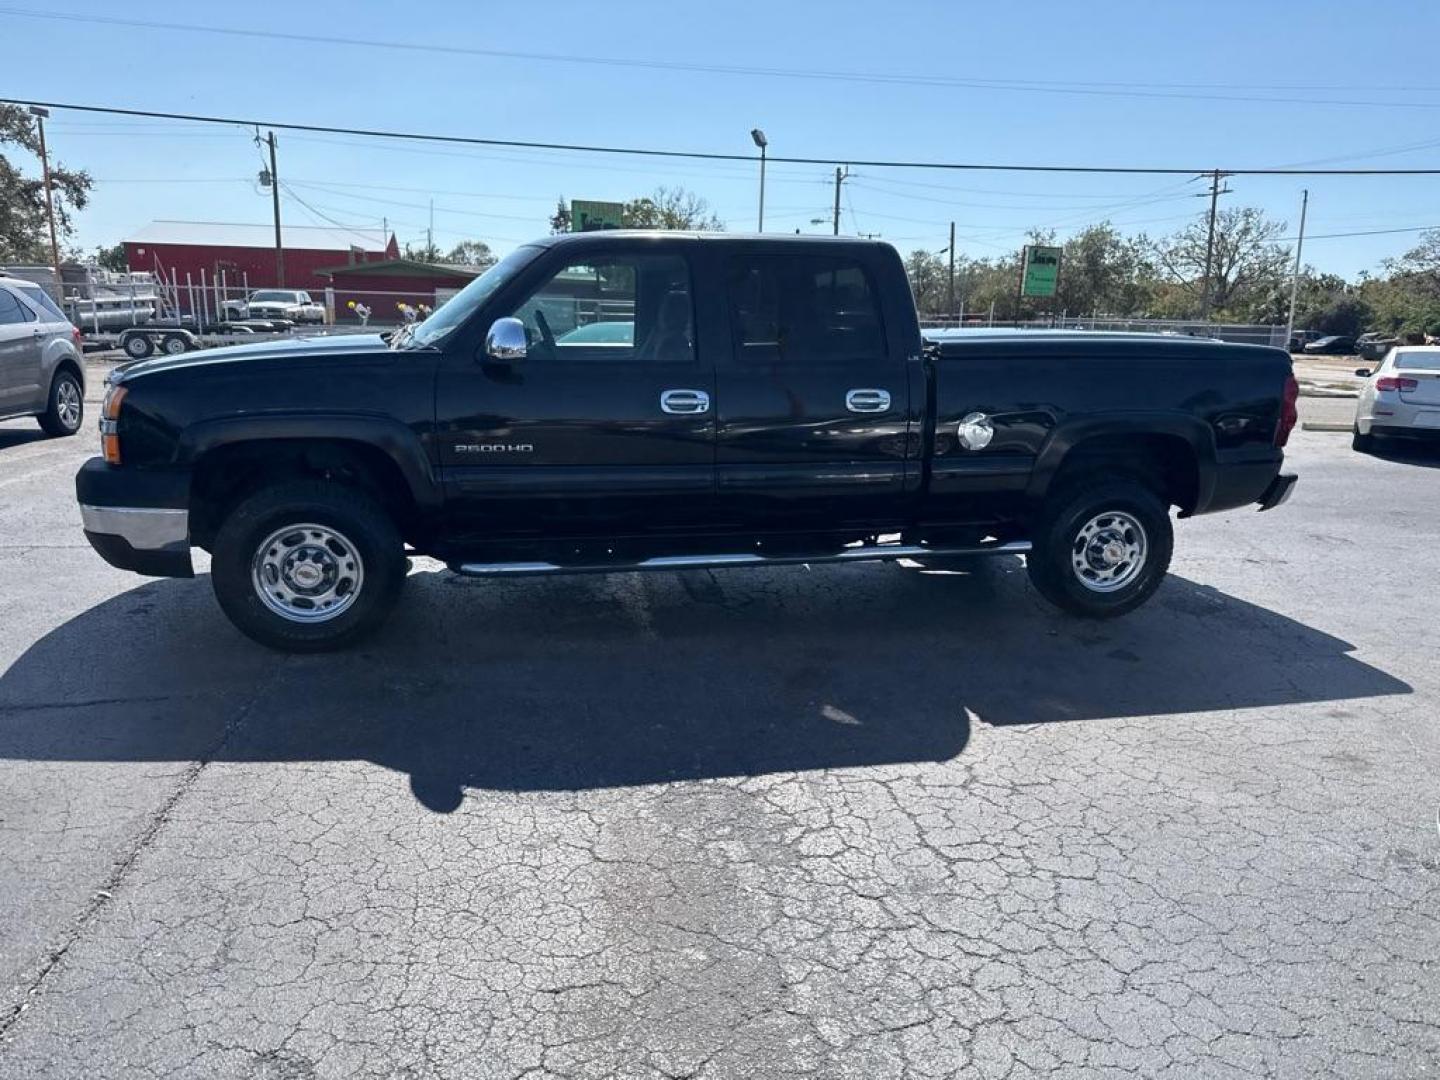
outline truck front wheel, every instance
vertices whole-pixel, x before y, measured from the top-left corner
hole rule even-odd
[[[1048,601],[1073,614],[1095,618],[1119,616],[1143,604],[1156,591],[1167,572],[1173,549],[1173,532],[1167,506],[1143,483],[1129,480],[1101,480],[1069,487],[1051,496],[1036,522],[1027,567],[1033,585]]]
[[[262,490],[238,503],[224,519],[213,544],[212,585],[220,606],[239,630],[263,645],[287,652],[322,652],[350,646],[375,630],[393,607],[405,578],[406,566],[402,542],[393,522],[381,507],[361,492],[313,481],[298,481]]]

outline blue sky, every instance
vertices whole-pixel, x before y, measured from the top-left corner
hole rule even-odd
[[[432,3],[405,10],[383,3],[201,5],[169,2],[128,5],[20,0],[0,5],[7,61],[0,73],[0,96],[476,136],[752,153],[748,130],[763,127],[773,153],[820,157],[1213,167],[1274,166],[1329,159],[1346,166],[1440,167],[1440,73],[1432,73],[1440,5],[1397,0],[1350,3],[1053,3],[649,2]],[[543,231],[557,196],[623,200],[668,183],[702,194],[732,229],[754,229],[758,172],[752,165],[409,144],[279,132],[285,222],[376,226],[385,218],[402,241],[423,239],[432,197],[437,244],[482,238],[500,253]],[[1030,226],[1055,227],[1061,236],[1106,217],[1128,232],[1170,233],[1203,208],[1202,183],[1181,178],[904,171],[856,167],[844,190],[842,230],[880,234],[905,250],[944,248],[949,220],[956,220],[961,253],[980,257],[1015,249]],[[55,113],[48,131],[55,156],[96,176],[93,204],[78,220],[81,245],[111,244],[154,218],[268,222],[269,196],[253,182],[262,162],[247,130]],[[1258,205],[1295,228],[1301,187],[1311,189],[1310,234],[1440,225],[1440,178],[1234,177],[1224,205]],[[338,36],[406,43],[749,68],[1025,82],[1029,89],[721,73],[354,47],[326,39]],[[766,229],[827,231],[834,166],[770,165]],[[1351,276],[1412,245],[1413,232],[1307,241],[1306,263]],[[28,17],[21,10],[284,31],[313,40],[273,41]]]

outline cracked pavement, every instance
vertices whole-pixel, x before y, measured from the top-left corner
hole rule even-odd
[[[498,582],[463,581],[421,565],[391,625],[359,651],[338,657],[280,657],[255,647],[224,622],[206,581],[150,581],[107,568],[82,539],[70,477],[95,440],[39,441],[28,422],[5,423],[0,437],[0,1077],[411,1078],[1389,1077],[1435,1075],[1440,1058],[1440,737],[1439,599],[1430,567],[1440,534],[1440,454],[1421,461],[1354,456],[1342,436],[1296,432],[1291,459],[1303,479],[1289,506],[1179,523],[1173,576],[1149,606],[1119,623],[1077,623],[1042,605],[1015,559],[954,572],[877,565]]]

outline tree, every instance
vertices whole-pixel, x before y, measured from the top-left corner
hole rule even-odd
[[[918,249],[912,251],[904,263],[917,310],[922,314],[946,313],[948,297],[948,267],[937,254]]]
[[[1065,242],[1055,302],[1061,310],[1079,314],[1097,313],[1129,316],[1146,310],[1153,293],[1152,285],[1153,271],[1141,242],[1124,237],[1108,222],[1086,228]]]
[[[420,244],[413,244],[406,242],[403,246],[401,253],[402,258],[413,261],[435,263],[441,261],[442,254],[439,248],[431,242]]]
[[[100,246],[96,248],[94,257],[99,266],[107,270],[118,272],[124,272],[129,269],[124,243],[117,243],[111,247]]]
[[[571,214],[567,200],[562,195],[558,198],[555,212],[551,216],[549,220],[550,231],[552,235],[568,233],[571,227]]]
[[[720,231],[724,229],[723,221],[711,212],[705,199],[681,187],[670,188],[660,185],[651,195],[625,202],[622,217],[624,227],[672,230],[703,230]]]
[[[444,257],[443,262],[485,269],[498,262],[487,243],[478,240],[465,240],[453,247]]]
[[[1277,242],[1286,229],[1286,223],[1268,219],[1258,207],[1231,207],[1217,213],[1209,282],[1210,311],[1244,320],[1256,318],[1268,295],[1286,281],[1291,249]],[[1205,310],[1208,220],[1203,214],[1175,235],[1151,245],[1151,254],[1178,293],[1193,311]]]
[[[20,106],[0,104],[0,261],[21,262],[48,262],[50,254],[43,179],[40,175],[27,175],[3,149],[11,144],[38,158],[39,142],[34,119]],[[72,170],[55,162],[50,169],[57,230],[60,240],[68,239],[73,231],[72,211],[85,209],[93,179],[83,170]]]

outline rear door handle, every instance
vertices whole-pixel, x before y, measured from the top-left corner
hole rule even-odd
[[[859,413],[879,413],[889,411],[891,404],[891,394],[884,389],[866,388],[848,390],[845,400],[847,409],[852,412]]]
[[[705,391],[690,389],[674,389],[663,391],[660,396],[661,411],[673,415],[696,415],[706,413],[710,407],[710,397]]]

